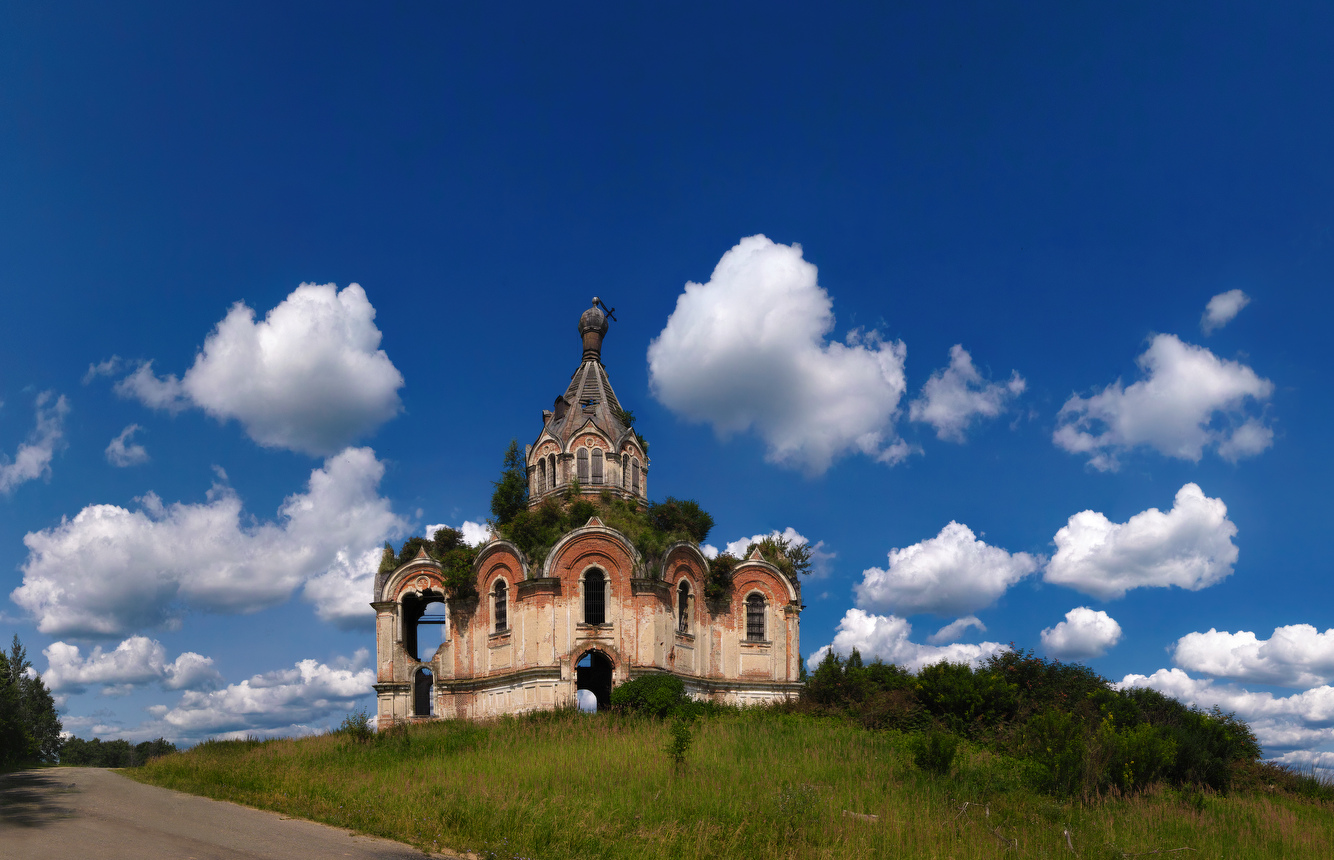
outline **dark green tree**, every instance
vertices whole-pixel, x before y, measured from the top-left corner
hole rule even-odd
[[[13,680],[8,659],[4,652],[0,650],[0,768],[9,768],[33,758],[35,746],[22,718],[22,705],[18,687]]]
[[[650,523],[661,531],[669,533],[678,532],[688,535],[696,544],[703,544],[714,524],[712,516],[706,512],[693,500],[679,500],[671,496],[660,502],[651,502],[648,507],[648,515]]]
[[[505,525],[527,508],[528,496],[528,483],[526,467],[519,451],[517,439],[512,439],[505,453],[500,480],[493,482],[494,490],[491,502],[491,512],[498,525]]]
[[[25,649],[17,635],[14,635],[9,653],[5,659],[7,682],[17,693],[19,704],[19,716],[29,743],[29,756],[40,761],[53,762],[58,759],[62,743],[61,735],[62,727],[51,695],[40,675],[33,671]]]

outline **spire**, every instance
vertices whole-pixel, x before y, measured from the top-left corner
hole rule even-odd
[[[602,341],[609,327],[607,317],[601,308],[601,303],[598,297],[594,297],[592,306],[581,315],[579,322],[579,332],[581,336],[583,347],[582,362],[595,361],[600,363],[600,353]]]

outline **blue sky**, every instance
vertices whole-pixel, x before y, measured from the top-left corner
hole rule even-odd
[[[1270,754],[1300,763],[1334,764],[1334,621],[1329,608],[1330,364],[1325,347],[1334,253],[1334,113],[1329,108],[1334,17],[1326,6],[1057,4],[810,7],[710,4],[678,9],[379,9],[349,5],[157,4],[6,9],[0,37],[0,562],[4,629],[18,631],[63,702],[65,725],[83,736],[174,737],[312,731],[369,702],[368,551],[438,523],[482,522],[507,440],[531,441],[580,358],[575,322],[594,294],[618,309],[603,355],[614,385],[652,446],[651,495],[695,498],[716,517],[713,546],[786,528],[819,547],[820,575],[805,584],[802,651],[854,647],[905,663],[981,657],[1008,641],[1251,718]]]

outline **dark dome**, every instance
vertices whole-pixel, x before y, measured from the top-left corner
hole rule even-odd
[[[595,331],[605,334],[608,328],[608,323],[605,315],[598,307],[591,307],[581,315],[579,322],[579,332],[582,334],[586,332]]]

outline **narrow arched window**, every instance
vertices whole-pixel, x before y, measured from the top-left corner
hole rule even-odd
[[[632,492],[637,495],[640,493],[640,466],[637,460],[632,463]]]
[[[751,641],[765,641],[765,601],[762,595],[753,593],[746,598],[746,640]]]
[[[577,472],[578,480],[583,484],[589,483],[589,456],[587,448],[580,448],[577,452]]]
[[[629,456],[626,454],[622,454],[621,459],[621,466],[622,488],[624,489],[628,484],[630,472],[629,461]]]
[[[550,454],[548,458],[550,480],[552,490],[557,486],[557,463],[555,454]]]
[[[545,458],[541,458],[538,463],[537,476],[537,493],[543,493],[548,489],[546,483],[546,462]]]
[[[604,460],[602,450],[594,448],[592,454],[592,483],[597,484],[603,483],[603,472]]]
[[[508,630],[507,616],[507,586],[504,580],[497,580],[494,587],[494,605],[495,633],[502,633]]]
[[[584,588],[584,601],[585,605],[584,620],[586,624],[597,625],[605,623],[605,576],[601,571],[591,570],[585,575]]]
[[[682,633],[688,633],[689,629],[689,603],[690,591],[689,584],[686,580],[682,580],[678,587],[678,631]]]

